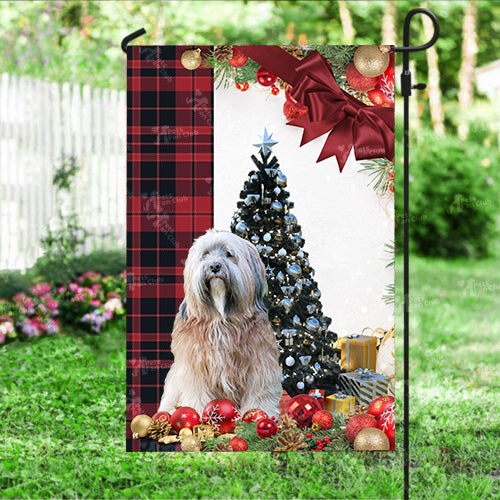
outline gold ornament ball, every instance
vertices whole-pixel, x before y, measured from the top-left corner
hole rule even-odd
[[[151,422],[152,418],[147,415],[142,414],[138,415],[132,420],[130,425],[133,435],[133,439],[146,437],[148,434],[148,429]]]
[[[189,428],[182,428],[179,432],[179,436],[184,437],[193,435],[193,433],[191,429]]]
[[[202,62],[201,53],[201,49],[197,48],[199,49],[187,50],[182,54],[181,59],[181,63],[186,69],[190,70],[194,70],[198,68]]]
[[[390,55],[387,53],[382,53],[379,49],[377,45],[361,45],[356,49],[353,61],[356,69],[363,75],[367,77],[375,77],[381,75],[388,68],[390,61]]]
[[[376,428],[365,428],[360,431],[356,436],[354,443],[354,450],[359,451],[384,451],[390,449],[390,444],[388,438],[384,432]]]
[[[200,439],[196,437],[191,435],[192,436],[186,436],[182,438],[181,444],[181,448],[183,452],[200,452],[201,450],[201,443]]]

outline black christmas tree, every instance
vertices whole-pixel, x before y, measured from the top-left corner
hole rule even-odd
[[[305,250],[300,226],[291,211],[294,202],[288,201],[289,193],[285,188],[288,182],[270,148],[277,142],[272,140],[265,129],[259,148],[260,159],[251,155],[257,169],[250,171],[248,180],[244,184],[231,225],[232,232],[252,242],[257,248],[266,269],[269,292],[266,301],[270,321],[275,331],[280,350],[280,361],[283,371],[283,388],[292,396],[301,393],[307,393],[312,389],[325,389],[327,395],[336,392],[340,367],[338,363],[339,350],[332,347],[337,338],[336,334],[328,329],[332,320],[322,313],[321,295]]]

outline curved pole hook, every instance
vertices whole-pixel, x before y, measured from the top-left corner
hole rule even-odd
[[[405,16],[403,36],[403,47],[395,47],[394,51],[407,53],[425,50],[434,45],[438,38],[440,31],[438,18],[433,12],[426,8],[419,7],[412,10]],[[414,15],[419,13],[423,14],[430,18],[433,24],[434,30],[432,38],[425,44],[417,46],[410,46],[410,24]]]
[[[121,43],[121,47],[123,51],[123,52],[127,53],[127,47],[130,42],[146,33],[146,30],[143,28],[140,29],[124,37]]]

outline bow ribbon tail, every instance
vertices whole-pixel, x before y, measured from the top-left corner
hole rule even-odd
[[[340,172],[342,171],[353,147],[353,132],[351,124],[344,126],[344,122],[342,126],[335,127],[330,131],[320,154],[316,162],[317,163],[334,155],[336,156]],[[353,121],[352,117],[347,117],[343,120],[349,121]]]

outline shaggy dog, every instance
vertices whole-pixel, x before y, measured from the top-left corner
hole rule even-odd
[[[242,414],[251,409],[258,408],[263,410],[270,416],[278,416],[281,393],[281,369],[278,362],[279,352],[274,333],[269,322],[263,300],[267,287],[264,267],[256,249],[251,243],[229,232],[209,230],[206,234],[197,239],[190,249],[184,271],[184,285],[185,297],[174,322],[171,347],[175,360],[167,375],[159,410],[173,412],[176,404],[192,407],[201,415],[206,405],[215,398],[227,398],[238,405]]]

